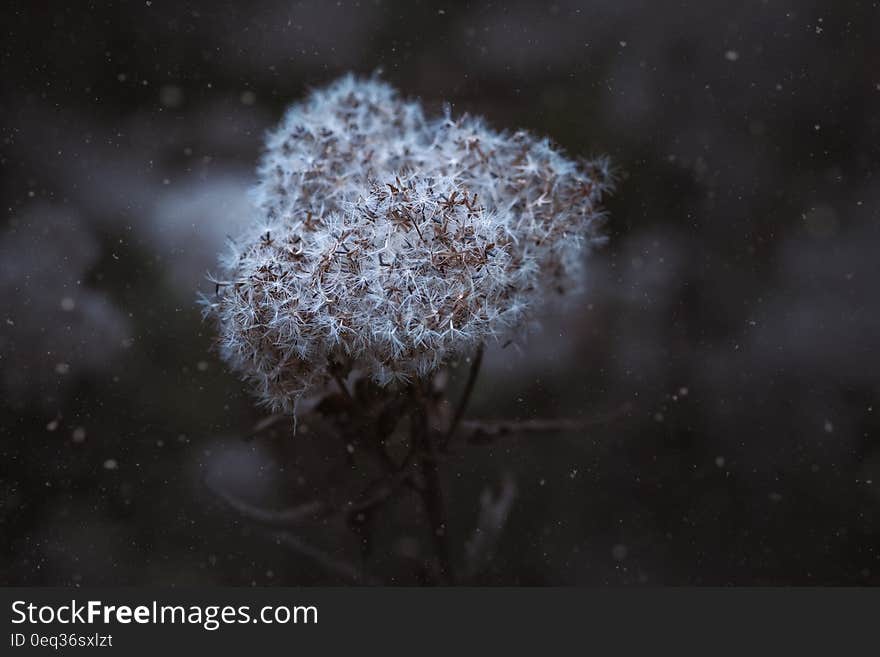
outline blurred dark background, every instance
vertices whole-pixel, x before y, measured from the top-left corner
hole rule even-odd
[[[338,445],[305,429],[295,437],[283,425],[253,435],[263,414],[215,355],[194,299],[227,236],[244,218],[264,132],[309,89],[350,70],[381,75],[435,113],[449,100],[455,113],[483,113],[495,127],[546,133],[573,155],[609,154],[619,173],[618,191],[608,202],[610,243],[590,258],[587,295],[564,312],[547,312],[543,329],[517,350],[491,351],[475,394],[472,415],[493,418],[572,417],[592,422],[589,431],[516,437],[459,452],[443,466],[453,546],[460,556],[478,517],[481,493],[515,481],[516,496],[492,559],[469,581],[480,584],[668,585],[697,584],[872,584],[880,581],[880,391],[878,350],[880,53],[878,8],[872,2],[654,2],[631,0],[544,3],[302,2],[12,2],[0,8],[0,196],[0,584],[320,584],[346,581],[313,558],[274,539],[219,501],[211,486],[270,509],[306,500],[334,482]],[[393,584],[416,582],[411,563],[430,544],[406,503],[381,520],[371,570]],[[331,559],[357,560],[356,540],[342,526],[317,523],[297,536]]]

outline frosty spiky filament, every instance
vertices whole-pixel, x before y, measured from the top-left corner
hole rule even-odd
[[[217,322],[221,355],[254,386],[260,399],[277,410],[290,410],[299,395],[354,367],[383,385],[423,377],[453,356],[470,353],[489,339],[511,339],[522,326],[527,313],[548,291],[576,287],[583,245],[594,239],[601,215],[597,205],[608,184],[605,162],[575,164],[548,143],[521,132],[504,135],[474,117],[426,119],[418,103],[403,100],[385,83],[346,77],[293,106],[269,140],[255,194],[257,212],[251,229],[234,242],[222,262],[217,297],[208,301],[205,312]]]

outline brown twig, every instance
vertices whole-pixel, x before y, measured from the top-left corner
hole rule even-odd
[[[579,431],[584,429],[592,423],[586,421],[570,419],[535,419],[519,421],[494,421],[470,420],[462,423],[462,429],[468,443],[477,443],[490,442],[502,436],[529,433],[554,433]]]
[[[604,426],[630,413],[633,406],[629,403],[624,403],[613,411],[587,418],[536,419],[507,421],[501,420],[470,420],[462,422],[461,427],[466,442],[471,444],[488,443],[502,436],[534,433],[557,433],[582,431],[592,426]]]
[[[337,514],[345,514],[350,518],[369,512],[386,500],[399,488],[400,483],[396,480],[392,480],[385,486],[356,502],[342,507],[333,507],[317,499],[289,509],[279,510],[269,510],[252,505],[213,485],[206,480],[205,484],[210,490],[228,505],[248,520],[270,526],[284,526],[297,525],[306,521]],[[382,583],[374,577],[364,573],[354,565],[331,556],[318,548],[304,541],[289,531],[277,531],[268,533],[275,540],[317,562],[328,570],[358,583],[377,584]],[[400,475],[401,482],[404,473]]]
[[[340,509],[349,515],[353,515],[371,510],[377,507],[394,495],[401,487],[411,481],[412,472],[406,471],[398,471],[387,476],[376,482],[375,489],[371,493],[366,494],[370,487],[367,488],[362,496],[359,500]]]
[[[364,572],[353,564],[336,558],[304,541],[297,536],[289,532],[275,532],[271,534],[277,543],[281,544],[317,562],[327,570],[358,583],[375,585],[382,584],[380,580]]]
[[[266,509],[255,506],[238,498],[205,480],[207,487],[225,503],[244,517],[262,524],[277,526],[295,525],[326,514],[328,508],[324,503],[317,500],[310,501],[289,509],[275,510]]]
[[[255,423],[251,431],[252,434],[256,434],[266,430],[281,421],[287,419],[292,420],[291,416],[280,413],[277,414],[269,415]]]
[[[331,505],[319,500],[313,500],[288,509],[273,510],[255,506],[207,482],[207,487],[231,508],[247,519],[262,524],[276,526],[298,525],[307,521],[339,515],[352,516],[373,509],[389,498],[412,478],[412,471],[398,471],[393,474],[385,477],[366,488],[358,500],[339,506]]]

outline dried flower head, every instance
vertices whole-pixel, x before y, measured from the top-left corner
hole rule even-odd
[[[602,215],[598,205],[609,179],[605,161],[575,163],[548,143],[523,132],[499,133],[474,117],[426,119],[419,103],[404,100],[386,83],[348,76],[312,94],[304,103],[293,106],[268,141],[255,194],[257,212],[251,228],[235,242],[222,262],[216,298],[206,302],[206,313],[218,324],[220,354],[255,387],[259,398],[274,408],[289,410],[301,393],[325,383],[334,373],[358,370],[382,384],[425,375],[453,356],[467,353],[490,338],[509,339],[548,292],[576,287],[584,245],[595,239]]]

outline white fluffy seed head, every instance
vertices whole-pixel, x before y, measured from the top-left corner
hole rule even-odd
[[[451,357],[469,352],[488,339],[513,339],[527,315],[549,292],[577,288],[584,245],[596,239],[602,215],[597,203],[610,185],[606,161],[574,163],[549,144],[524,132],[498,133],[474,117],[426,119],[419,103],[404,100],[386,83],[348,76],[314,93],[303,103],[294,105],[268,141],[255,193],[255,219],[222,260],[216,297],[205,300],[206,313],[218,326],[220,355],[253,385],[259,398],[275,410],[290,410],[301,394],[325,384],[332,375],[356,370],[383,384],[425,376]]]

